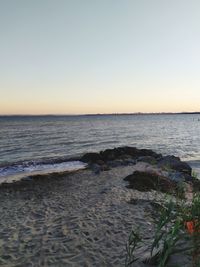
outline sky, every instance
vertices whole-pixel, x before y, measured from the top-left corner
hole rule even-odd
[[[0,0],[0,114],[71,114],[106,113],[157,112],[167,112],[200,111],[200,0],[194,0],[35,0]]]

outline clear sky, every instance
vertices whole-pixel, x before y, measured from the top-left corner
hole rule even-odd
[[[144,112],[163,112],[200,111],[200,0],[195,0],[0,0],[0,114],[58,114]]]

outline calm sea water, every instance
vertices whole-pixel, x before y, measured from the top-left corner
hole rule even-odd
[[[0,179],[14,175],[19,176],[25,176],[29,173],[42,173],[80,168],[85,166],[80,162],[66,162],[67,158],[76,156],[89,151],[99,151],[103,149],[126,145],[133,146],[140,148],[149,148],[163,154],[172,154],[181,157],[182,160],[188,161],[196,171],[200,173],[200,114],[182,115],[116,115],[94,116],[23,116],[18,117],[14,116],[10,116],[0,117]]]

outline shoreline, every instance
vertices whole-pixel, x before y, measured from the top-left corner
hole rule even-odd
[[[101,169],[101,164],[106,166],[108,162],[107,168],[111,167],[120,166],[131,164],[138,162],[143,160],[148,162],[158,160],[153,157],[161,158],[160,159],[167,157],[159,153],[157,153],[150,149],[138,149],[135,147],[128,147],[124,146],[112,148],[107,149],[103,151],[97,152],[89,152],[85,154],[80,154],[73,157],[65,157],[48,159],[24,161],[15,162],[11,164],[4,164],[0,165],[0,184],[5,182],[10,183],[24,179],[34,176],[40,175],[57,174],[87,168],[87,164],[92,165],[93,163],[95,168]],[[179,158],[174,156],[170,156],[178,159],[179,161],[189,165],[193,169],[196,176],[200,177],[200,160],[182,160]],[[95,155],[97,158],[97,160],[91,158],[91,162],[87,159],[87,155]],[[113,155],[114,151],[122,149],[121,154],[117,155]],[[130,150],[130,149],[134,150],[131,153],[122,150],[126,148]],[[110,153],[110,155],[106,155],[106,153]],[[149,160],[148,157],[152,157]],[[84,159],[86,156],[86,160]]]

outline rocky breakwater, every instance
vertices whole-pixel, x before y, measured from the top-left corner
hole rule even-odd
[[[107,149],[98,153],[87,153],[81,157],[81,161],[88,163],[88,167],[94,171],[94,173],[98,174],[102,171],[106,171],[114,167],[124,166],[129,165],[133,165],[133,173],[123,179],[129,182],[129,187],[141,191],[146,191],[155,190],[163,192],[171,192],[176,194],[178,189],[180,191],[179,187],[181,183],[186,183],[192,185],[195,189],[200,190],[200,182],[192,177],[192,169],[186,162],[182,162],[180,158],[173,155],[164,156],[153,151],[149,149],[138,149],[134,147],[119,147],[112,149]]]
[[[84,162],[89,164],[89,167],[98,173],[100,171],[108,170],[109,168],[116,167],[120,166],[133,165],[140,161],[154,163],[155,163],[163,156],[160,154],[158,154],[151,150],[147,149],[138,149],[134,147],[120,147],[112,149],[107,149],[98,153],[86,153],[86,154],[82,156],[80,160]]]

